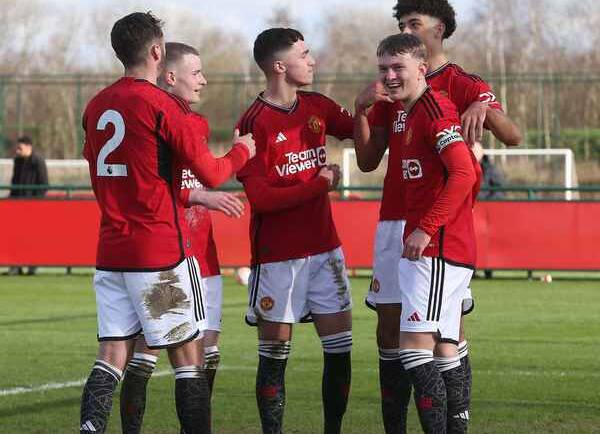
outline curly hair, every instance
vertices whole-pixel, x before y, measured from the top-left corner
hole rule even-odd
[[[456,29],[456,22],[455,11],[451,4],[446,0],[398,0],[396,6],[394,6],[394,16],[398,21],[403,16],[413,13],[416,13],[426,15],[440,19],[445,24],[445,31],[443,35],[443,39],[447,39],[453,34]]]

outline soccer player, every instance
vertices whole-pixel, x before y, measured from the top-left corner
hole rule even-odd
[[[493,135],[507,146],[518,146],[522,140],[522,135],[518,127],[504,112],[491,87],[477,75],[467,73],[460,67],[449,60],[444,49],[444,41],[452,36],[456,28],[455,12],[448,0],[398,0],[394,10],[394,15],[397,20],[400,31],[418,36],[426,46],[428,54],[428,72],[426,78],[432,89],[448,97],[457,106],[466,141],[471,147],[482,140],[484,128],[490,130]],[[472,378],[470,361],[468,355],[468,346],[464,330],[464,318],[461,317],[461,325],[459,350],[466,377],[464,392],[468,403],[470,402]],[[463,303],[461,307],[463,316],[473,311],[474,303],[470,287],[467,287]],[[479,178],[483,176],[479,164],[475,164],[476,172]],[[475,200],[481,183],[477,183],[474,193]]]
[[[363,171],[377,167],[389,142],[390,154],[382,201],[381,217],[376,242],[384,245],[376,254],[375,262],[381,261],[380,269],[386,269],[387,274],[379,274],[387,279],[381,283],[374,279],[372,291],[386,295],[393,300],[398,292],[401,297],[398,304],[376,303],[379,316],[380,376],[385,432],[396,433],[406,432],[406,408],[402,412],[393,406],[398,402],[393,395],[399,383],[407,379],[414,385],[417,406],[423,430],[428,433],[466,432],[466,409],[462,394],[464,372],[459,361],[457,346],[459,335],[460,309],[464,288],[471,276],[475,261],[475,249],[472,210],[472,191],[476,178],[470,152],[460,133],[461,127],[455,105],[440,94],[433,92],[426,84],[426,47],[413,35],[394,35],[382,40],[377,51],[380,80],[367,88],[356,98],[356,127],[355,140],[359,165]],[[384,342],[386,332],[400,328],[399,341]],[[399,324],[380,314],[386,311],[400,315]],[[367,110],[374,104],[372,111],[367,116]],[[442,341],[452,345],[439,345]],[[385,348],[395,344],[398,348]],[[432,356],[436,348],[436,361]]]
[[[235,195],[228,193],[207,191],[190,170],[187,168],[183,170],[181,182],[181,197],[184,204],[192,205],[185,210],[185,219],[189,227],[192,239],[193,253],[199,264],[206,311],[207,324],[203,339],[204,343],[204,366],[210,395],[212,393],[214,380],[220,359],[218,347],[218,339],[220,331],[222,296],[222,282],[213,233],[211,219],[208,209],[218,210],[233,217],[239,217],[243,213],[244,205]],[[134,355],[127,367],[121,390],[121,417],[123,432],[129,434],[135,434],[140,432],[145,409],[147,383],[156,365],[159,351],[148,348],[143,338],[139,338],[136,344]],[[170,42],[166,44],[166,62],[158,80],[160,87],[192,105],[199,101],[201,91],[207,83],[203,75],[200,55],[194,47],[182,43]],[[209,181],[214,185],[219,184],[231,176],[235,168],[230,164],[230,159],[226,156],[218,159],[207,157],[207,163],[216,166],[215,177]],[[208,147],[209,127],[205,117],[193,112],[190,121],[203,137],[201,145],[209,156],[210,152]]]
[[[210,433],[210,401],[203,363],[201,334],[206,322],[197,262],[193,257],[190,233],[184,218],[184,208],[180,196],[182,167],[189,167],[202,183],[209,184],[215,177],[215,167],[205,163],[210,160],[202,145],[205,137],[192,123],[193,114],[187,103],[155,86],[164,58],[162,23],[150,13],[137,12],[123,17],[114,24],[111,33],[111,43],[118,58],[124,65],[124,76],[97,94],[88,104],[83,116],[85,135],[84,157],[88,160],[92,185],[101,213],[96,270],[94,278],[97,305],[99,350],[96,361],[84,387],[81,405],[80,433],[104,433],[112,405],[112,397],[134,345],[134,339],[142,330],[150,349],[167,348],[175,374],[175,398],[178,417],[187,434]],[[246,136],[238,139],[228,156],[229,164],[239,170],[251,155],[252,137]]]
[[[240,132],[253,134],[256,141],[257,154],[238,174],[251,205],[251,228],[252,269],[249,286],[249,307],[246,319],[249,323],[258,323],[259,359],[256,383],[256,394],[263,432],[271,434],[281,433],[285,400],[285,370],[291,347],[292,325],[311,315],[322,343],[324,358],[322,390],[325,433],[339,433],[347,403],[351,372],[351,294],[339,239],[332,219],[328,191],[335,189],[339,181],[339,167],[326,164],[326,134],[342,139],[352,138],[353,132],[353,117],[332,100],[320,94],[299,90],[312,83],[315,62],[300,32],[286,28],[272,28],[261,32],[254,44],[254,59],[267,78],[266,88],[239,120]]]

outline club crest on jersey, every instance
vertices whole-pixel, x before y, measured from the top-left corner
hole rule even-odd
[[[308,126],[311,131],[316,134],[319,134],[321,131],[321,119],[314,115],[312,116],[311,116],[308,122]]]
[[[422,178],[423,174],[421,165],[419,159],[402,159],[402,167],[403,177],[405,180]]]
[[[286,159],[284,163],[280,165],[276,165],[275,168],[279,176],[283,177],[296,174],[306,170],[312,169],[326,165],[326,153],[325,146],[319,146],[321,147],[308,149],[297,152],[289,152],[283,155]]]
[[[400,133],[405,131],[407,114],[404,110],[401,110],[397,111],[397,118],[393,123],[393,132],[396,133]]]
[[[266,296],[261,298],[260,303],[261,309],[264,311],[269,311],[273,308],[274,304],[274,300],[270,297]]]
[[[457,125],[454,125],[450,127],[443,130],[436,134],[437,139],[436,146],[436,150],[440,153],[449,145],[456,142],[464,141],[460,133],[461,127]]]

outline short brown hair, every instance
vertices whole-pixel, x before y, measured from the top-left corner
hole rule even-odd
[[[377,49],[377,56],[380,57],[387,55],[393,56],[400,54],[409,54],[414,57],[425,61],[427,58],[427,49],[421,40],[413,34],[395,34],[387,37],[380,42]]]
[[[17,142],[18,143],[26,144],[32,146],[33,143],[31,137],[27,135],[23,135],[23,136],[18,137]]]
[[[111,44],[117,57],[123,64],[125,68],[136,66],[143,63],[148,48],[150,44],[159,39],[163,38],[162,22],[150,12],[134,12],[118,20],[114,25],[111,31]]]
[[[260,33],[254,42],[253,53],[255,61],[262,70],[265,71],[268,62],[273,59],[273,58],[277,52],[288,49],[292,46],[299,40],[304,40],[303,35],[297,30],[289,28],[270,28]]]
[[[178,61],[184,56],[188,54],[194,55],[199,57],[200,55],[197,49],[189,45],[183,43],[175,42],[168,42],[165,44],[166,50],[166,60],[167,66]]]

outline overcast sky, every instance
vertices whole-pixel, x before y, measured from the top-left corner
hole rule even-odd
[[[391,16],[396,0],[173,0],[167,3],[163,1],[153,0],[126,0],[117,2],[121,5],[125,3],[132,6],[130,10],[148,10],[155,9],[159,6],[178,7],[206,15],[210,22],[237,30],[245,36],[250,44],[259,32],[265,28],[268,19],[276,7],[287,6],[292,11],[292,16],[298,20],[300,29],[307,32],[314,31],[313,27],[326,14],[334,10],[341,10],[346,7],[367,7],[377,9]],[[92,5],[99,5],[106,4],[107,8],[115,5],[115,1],[109,0],[49,0],[62,8],[88,8]],[[459,21],[469,13],[469,7],[474,4],[474,0],[450,0],[456,9]]]

